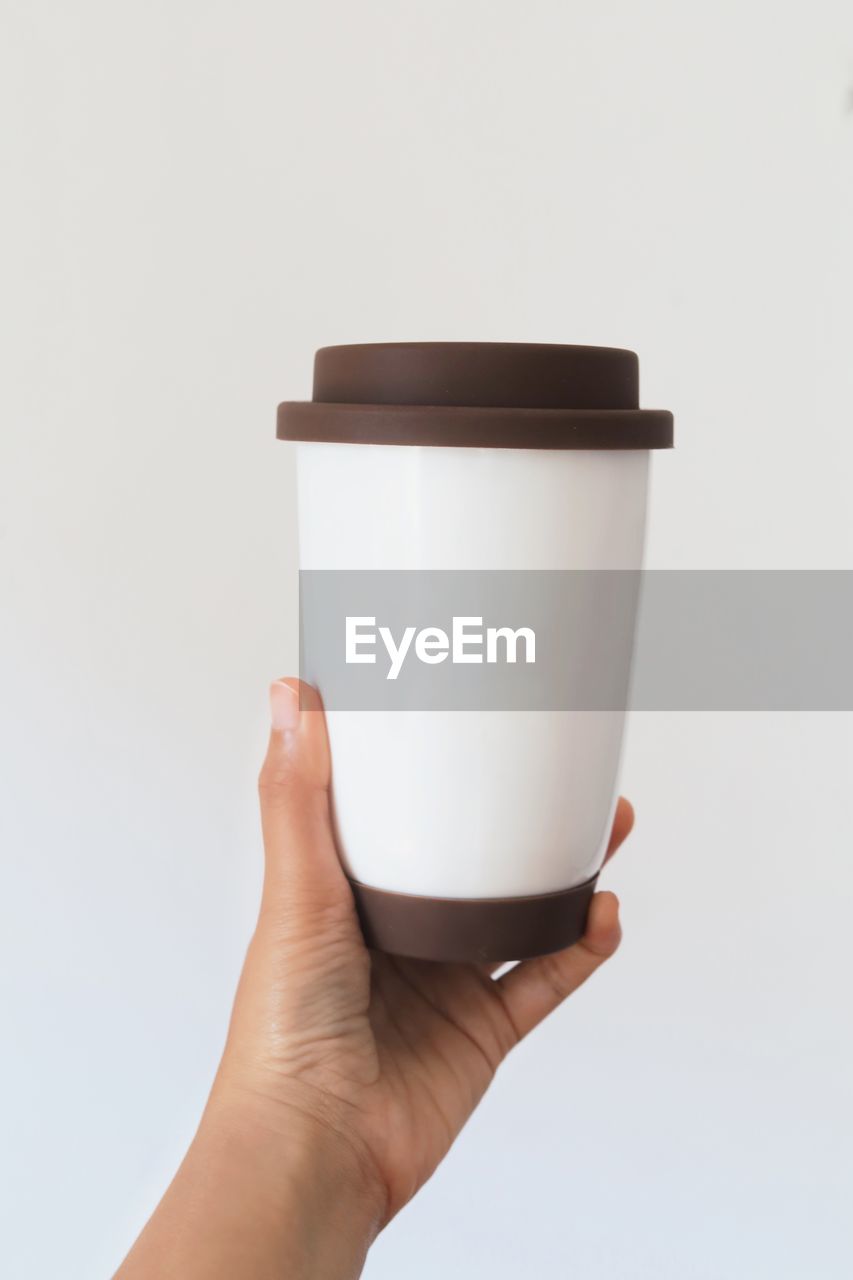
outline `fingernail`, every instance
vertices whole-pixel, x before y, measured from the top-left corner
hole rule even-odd
[[[292,731],[298,726],[300,712],[298,692],[290,685],[282,681],[275,681],[270,688],[270,698],[271,720],[273,729],[278,732]]]

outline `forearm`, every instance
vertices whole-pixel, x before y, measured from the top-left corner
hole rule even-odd
[[[252,1280],[352,1280],[360,1274],[368,1248],[379,1227],[383,1207],[357,1153],[332,1132],[297,1109],[275,1108],[243,1098],[224,1097],[215,1091],[200,1128],[172,1184],[119,1272],[115,1280]]]

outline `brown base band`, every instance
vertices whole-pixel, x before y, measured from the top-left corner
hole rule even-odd
[[[369,947],[396,955],[436,961],[480,963],[520,960],[553,952],[575,943],[583,934],[589,907],[598,876],[580,885],[548,894],[509,898],[483,899],[437,898],[384,891],[350,880],[363,933]]]

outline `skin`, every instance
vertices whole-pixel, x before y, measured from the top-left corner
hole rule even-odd
[[[373,1238],[430,1177],[483,1095],[509,1051],[614,953],[621,939],[617,898],[609,892],[595,894],[584,939],[561,953],[521,963],[497,978],[489,967],[405,960],[366,950],[335,846],[329,804],[330,757],[323,713],[313,689],[284,679],[271,687],[272,731],[259,783],[265,855],[265,880],[258,921],[241,976],[224,1054],[197,1134],[172,1184],[119,1271],[115,1280],[346,1280],[358,1276]],[[626,800],[619,800],[608,851],[609,858],[631,831],[634,813]]]

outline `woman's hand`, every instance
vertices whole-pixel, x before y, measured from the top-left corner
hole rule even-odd
[[[182,1225],[188,1213],[206,1228],[211,1264],[205,1269],[130,1269],[158,1221],[155,1216],[120,1274],[194,1276],[356,1276],[370,1240],[431,1175],[483,1095],[507,1052],[614,953],[620,940],[617,898],[609,892],[595,894],[584,939],[562,953],[523,962],[496,979],[486,966],[415,961],[367,951],[336,851],[329,804],[330,759],[324,717],[314,691],[296,681],[278,681],[271,688],[272,731],[259,785],[267,869],[259,918],[241,978],[224,1055],[197,1140],[158,1214],[166,1214],[174,1237],[184,1240],[187,1258],[199,1259]],[[632,807],[620,799],[608,854],[624,840],[633,825]],[[252,1224],[239,1233],[243,1201]],[[206,1190],[193,1198],[192,1186],[200,1177]]]

